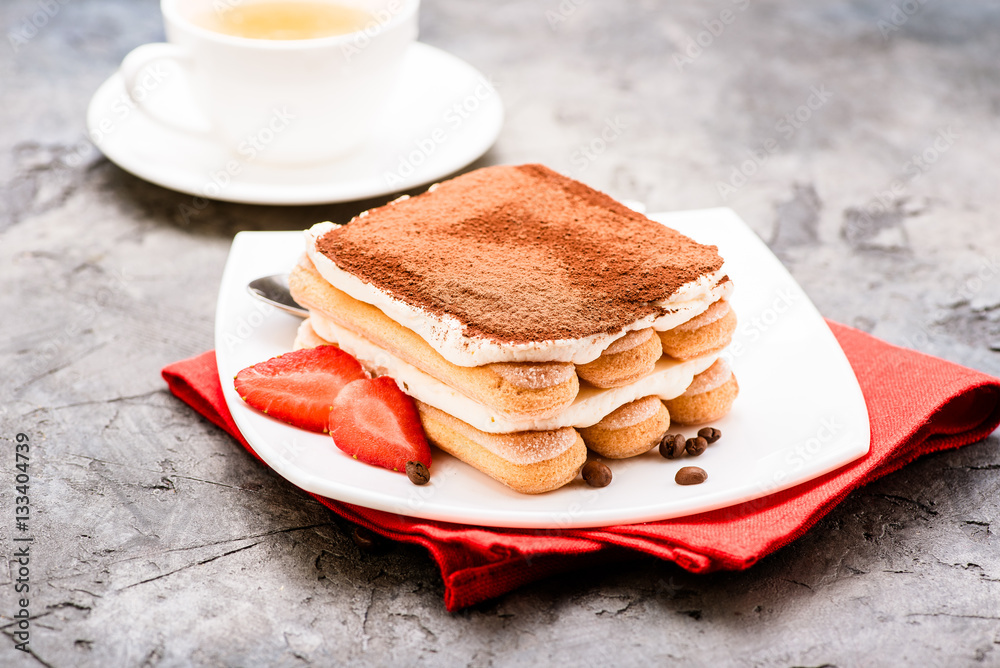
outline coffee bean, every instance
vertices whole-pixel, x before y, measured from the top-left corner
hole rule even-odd
[[[699,456],[708,448],[708,441],[702,436],[695,437],[687,439],[685,445],[685,449],[688,454],[692,456]]]
[[[353,530],[352,535],[352,539],[356,546],[363,551],[370,552],[376,550],[380,545],[379,537],[373,532],[363,527],[357,526]]]
[[[611,482],[612,474],[609,468],[601,462],[591,460],[587,462],[583,468],[583,477],[587,484],[593,487],[605,487]]]
[[[424,485],[428,483],[430,479],[430,473],[426,466],[420,462],[410,461],[406,465],[406,473],[410,481],[416,485]]]
[[[699,467],[689,466],[680,468],[674,477],[677,484],[684,485],[693,485],[702,483],[706,480],[708,476],[707,472]]]
[[[665,434],[662,438],[659,444],[659,452],[662,457],[669,459],[677,458],[683,455],[685,445],[685,441],[683,436],[679,434]]]
[[[721,437],[721,430],[711,427],[706,427],[698,430],[698,435],[706,440],[708,444],[716,443]]]

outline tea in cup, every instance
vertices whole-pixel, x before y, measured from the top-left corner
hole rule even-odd
[[[142,45],[127,55],[120,68],[128,92],[132,94],[147,68],[162,60],[172,61],[183,74],[193,97],[191,104],[205,118],[202,124],[185,124],[156,112],[156,108],[133,95],[135,103],[163,126],[225,144],[238,158],[288,165],[302,165],[334,159],[362,144],[368,138],[373,122],[389,98],[409,47],[416,40],[418,0],[161,0],[161,5],[168,42]]]

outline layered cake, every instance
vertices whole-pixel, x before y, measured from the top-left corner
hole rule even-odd
[[[699,244],[584,185],[539,165],[486,167],[436,185],[423,194],[362,213],[347,224],[320,223],[306,231],[306,253],[289,278],[294,298],[311,312],[298,331],[297,348],[333,343],[355,356],[373,374],[391,376],[416,402],[429,441],[519,492],[538,493],[558,488],[574,478],[585,462],[588,448],[603,457],[624,459],[654,448],[673,420],[691,424],[714,420],[727,413],[738,390],[734,375],[719,356],[735,329],[736,317],[727,300],[733,288],[715,247]]]

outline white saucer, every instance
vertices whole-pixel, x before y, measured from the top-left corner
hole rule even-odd
[[[579,478],[562,488],[540,495],[521,495],[441,451],[434,450],[431,483],[417,488],[404,475],[361,463],[336,448],[329,436],[303,431],[253,410],[236,394],[232,380],[238,370],[290,350],[300,320],[252,298],[245,287],[249,279],[289,270],[304,250],[301,232],[240,232],[235,238],[220,287],[216,325],[216,355],[225,398],[237,425],[257,454],[282,476],[307,491],[354,504],[398,514],[464,524],[524,528],[561,529],[653,521],[703,512],[759,498],[821,476],[867,454],[870,440],[867,406],[850,364],[823,318],[769,248],[729,208],[662,214],[652,217],[703,243],[716,244],[737,289],[730,300],[741,321],[727,354],[739,379],[741,393],[728,416],[713,423],[725,436],[695,461],[710,474],[706,483],[685,487],[673,483],[678,468],[696,463],[690,459],[664,460],[655,450],[629,460],[607,461],[615,479],[603,489],[590,488]],[[693,436],[696,428],[678,428],[686,436]]]
[[[298,205],[350,201],[379,196],[431,183],[466,166],[486,152],[498,136],[503,120],[503,103],[487,77],[457,57],[430,46],[416,42],[406,56],[398,86],[365,147],[334,162],[304,167],[280,167],[257,161],[244,162],[236,175],[226,172],[225,165],[239,158],[220,145],[162,126],[133,104],[126,94],[120,74],[114,74],[95,92],[88,109],[87,124],[91,139],[110,160],[127,171],[156,184],[196,196],[242,203]],[[189,98],[181,77],[167,76],[149,96],[148,104],[160,105],[167,114],[191,116],[191,110],[179,108]]]

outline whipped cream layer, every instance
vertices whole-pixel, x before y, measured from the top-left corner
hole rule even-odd
[[[653,372],[633,384],[611,389],[599,389],[582,384],[575,401],[557,416],[541,419],[512,420],[501,417],[493,411],[356,334],[315,312],[311,312],[310,322],[317,335],[326,340],[337,344],[360,361],[364,367],[374,374],[391,376],[405,393],[486,433],[499,434],[526,431],[548,431],[566,427],[585,427],[592,426],[620,407],[651,394],[665,400],[674,398],[684,393],[696,375],[709,368],[719,358],[716,354],[680,361],[664,357],[657,362]]]
[[[669,301],[656,303],[667,312],[658,317],[654,315],[639,319],[616,332],[573,339],[558,339],[520,343],[505,342],[469,335],[460,320],[445,314],[432,314],[403,301],[341,269],[328,257],[317,250],[317,239],[338,226],[331,222],[322,222],[305,231],[306,251],[320,275],[332,285],[356,299],[379,308],[388,317],[417,334],[448,361],[458,366],[472,367],[501,362],[568,362],[583,364],[596,360],[608,346],[631,331],[652,327],[659,331],[669,330],[705,312],[712,303],[731,294],[733,287],[722,269],[702,276],[684,285],[672,295]]]

